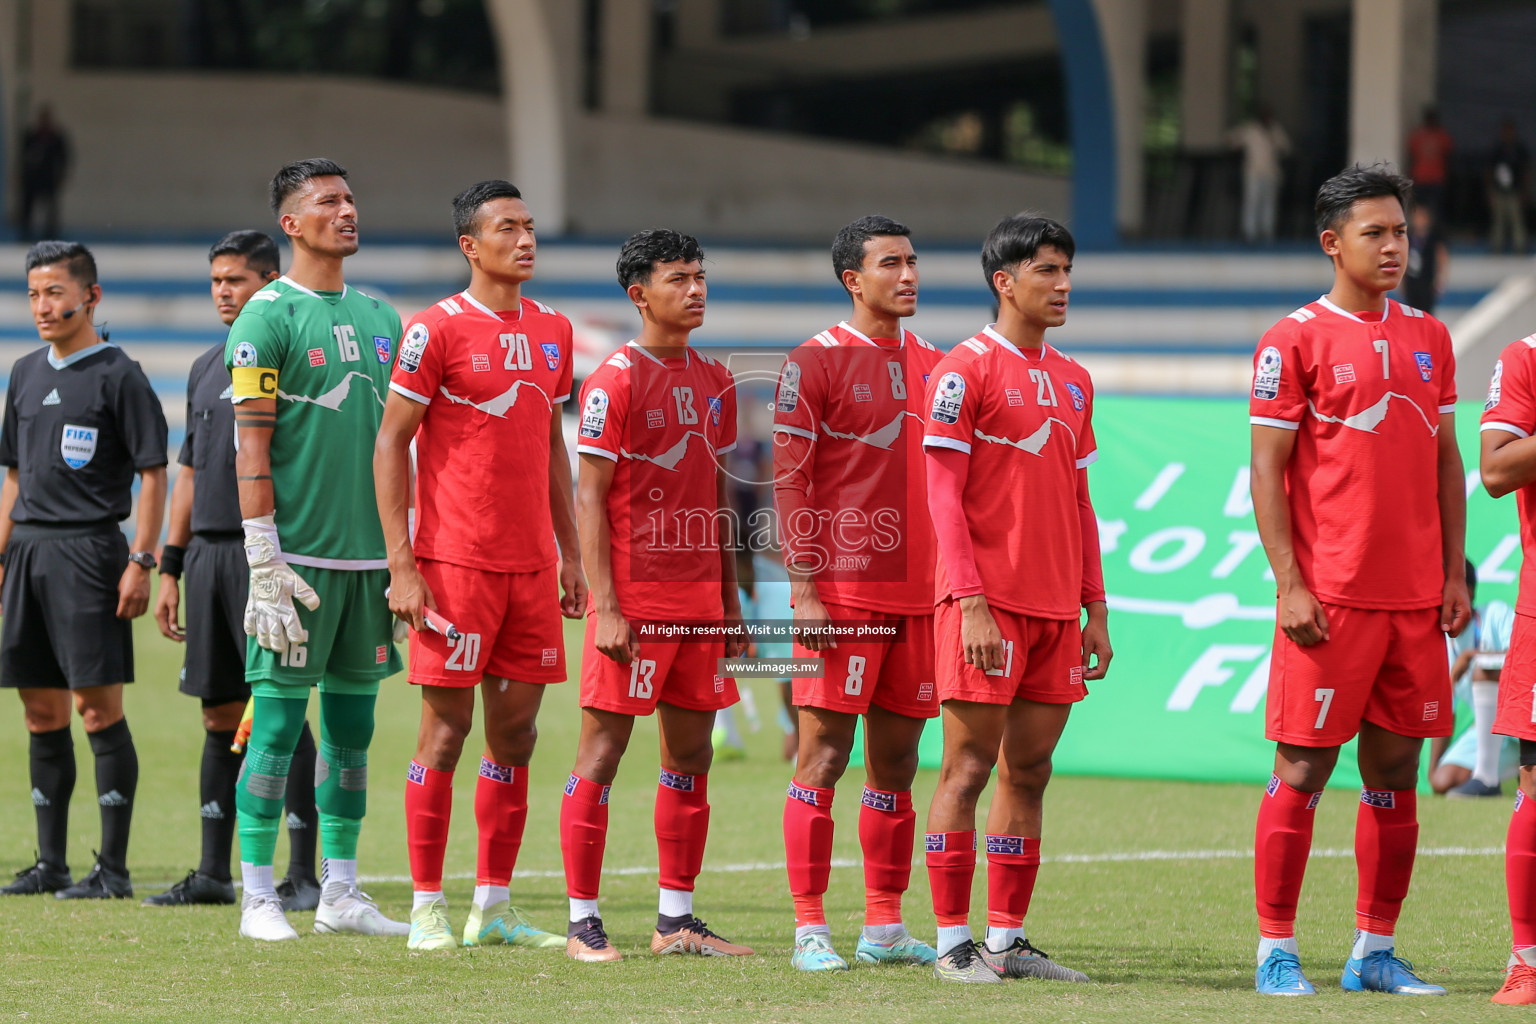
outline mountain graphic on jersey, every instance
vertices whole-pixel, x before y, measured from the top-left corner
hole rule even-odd
[[[908,416],[921,422],[921,418],[910,412],[901,412],[887,424],[875,431],[865,434],[839,432],[833,429],[823,420],[820,425],[820,432],[827,436],[844,440],[850,440],[873,446],[888,451],[896,441],[900,439],[905,421]]]
[[[1032,434],[1021,440],[1015,440],[1005,437],[995,436],[976,429],[974,434],[978,439],[992,443],[1003,444],[1017,448],[1030,454],[1043,457],[1043,451],[1052,434],[1054,424],[1059,424],[1071,437],[1070,444],[1075,452],[1077,444],[1076,435],[1071,426],[1064,421],[1050,416]]]
[[[708,436],[696,431],[689,431],[670,448],[656,456],[649,456],[642,453],[633,453],[621,447],[620,452],[626,459],[647,462],[666,470],[675,471],[687,452],[688,446],[692,438],[700,438],[707,446],[710,444]]]
[[[471,407],[491,416],[502,418],[517,404],[521,389],[526,386],[536,392],[543,398],[546,409],[552,407],[551,397],[535,384],[522,380],[517,380],[501,395],[487,402],[478,403],[453,394],[445,387],[440,387],[439,392],[450,401],[454,403]]]
[[[354,390],[354,381],[360,379],[364,384],[356,389],[362,395],[364,386],[372,391],[373,398],[382,410],[384,403],[384,395],[376,382],[365,373],[353,371],[328,391],[313,397],[297,394],[291,394],[280,388],[277,393],[278,399],[289,402],[308,403],[334,412],[340,410]]]
[[[1309,410],[1320,422],[1335,423],[1365,432],[1376,433],[1376,428],[1384,422],[1393,399],[1398,399],[1408,404],[1416,411],[1427,427],[1431,436],[1438,435],[1438,423],[1432,420],[1416,402],[1408,396],[1395,392],[1387,392],[1382,398],[1369,408],[1342,418],[1327,415],[1319,412],[1311,400],[1307,401]]]

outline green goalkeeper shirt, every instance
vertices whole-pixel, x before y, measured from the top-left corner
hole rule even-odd
[[[312,291],[283,276],[254,294],[229,330],[224,359],[232,372],[234,402],[259,398],[276,398],[277,418],[270,448],[277,532],[283,552],[292,564],[344,569],[386,568],[386,551],[375,500],[372,458],[402,324],[394,308],[350,286],[339,292]]]

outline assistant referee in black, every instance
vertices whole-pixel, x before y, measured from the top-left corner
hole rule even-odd
[[[179,690],[200,699],[205,736],[200,771],[201,858],[198,866],[172,887],[143,901],[148,907],[236,903],[230,865],[235,828],[235,790],[243,758],[231,748],[251,691],[245,679],[246,637],[243,621],[250,586],[235,465],[235,422],[231,380],[221,340],[195,360],[187,384],[187,426],[174,488],[154,615],[163,636],[186,645]],[[311,728],[305,723],[290,771],[285,795],[291,852],[287,876],[276,888],[286,910],[315,910],[321,893],[314,869],[318,826],[314,779],[316,753]],[[209,249],[211,292],[217,314],[226,327],[232,324],[252,295],[279,276],[280,253],[276,241],[262,231],[240,230],[225,235]],[[184,607],[185,629],[177,622]]]
[[[31,247],[26,258],[28,295],[34,323],[46,346],[19,359],[11,370],[0,440],[0,465],[6,466],[0,509],[0,686],[16,689],[23,703],[30,744],[31,795],[36,811],[39,859],[0,892],[11,894],[53,893],[60,898],[107,898],[133,895],[125,858],[139,766],[123,708],[123,685],[134,678],[131,620],[147,611],[166,492],[167,426],[161,405],[139,365],[97,333],[93,316],[101,295],[94,258],[85,245],[46,240]],[[66,858],[68,809],[76,778],[70,697],[81,716],[94,757],[102,832],[97,863],[86,878],[73,885]],[[131,551],[119,524],[130,515],[134,473],[141,479],[136,535]]]

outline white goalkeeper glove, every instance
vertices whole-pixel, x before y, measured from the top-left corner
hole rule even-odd
[[[245,534],[245,547],[250,573],[250,586],[244,622],[245,634],[255,637],[260,647],[284,654],[290,646],[304,643],[309,635],[300,623],[294,603],[295,599],[313,612],[321,604],[318,595],[283,559],[273,516],[267,515],[242,521]]]

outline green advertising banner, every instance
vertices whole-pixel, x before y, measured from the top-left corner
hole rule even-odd
[[[1249,431],[1246,401],[1107,396],[1095,405],[1095,426],[1101,457],[1089,472],[1100,529],[1114,659],[1107,679],[1092,684],[1089,697],[1075,708],[1054,760],[1057,773],[1262,783],[1270,776],[1274,745],[1264,738],[1264,703],[1274,622],[1275,589],[1253,519],[1248,483]],[[1479,571],[1478,605],[1495,598],[1514,604],[1520,555],[1514,498],[1495,501],[1476,482],[1479,404],[1463,403],[1457,409],[1457,434],[1468,472],[1468,555]],[[923,737],[922,764],[938,766],[942,738],[936,722]],[[1336,786],[1359,786],[1351,743],[1332,781]]]

